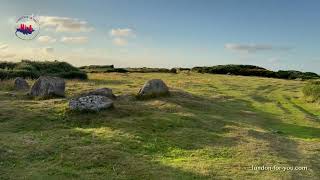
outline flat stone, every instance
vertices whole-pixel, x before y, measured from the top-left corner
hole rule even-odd
[[[113,107],[113,101],[109,98],[104,96],[94,95],[87,95],[89,96],[84,96],[75,98],[70,100],[69,103],[69,107],[71,110],[86,111],[99,111],[105,109],[107,109]]]

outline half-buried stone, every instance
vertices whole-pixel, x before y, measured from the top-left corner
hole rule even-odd
[[[28,91],[30,87],[29,86],[29,85],[26,80],[20,77],[17,77],[14,81],[14,89],[20,91]]]
[[[72,99],[69,102],[69,107],[71,110],[84,111],[99,111],[105,109],[107,109],[113,107],[113,101],[109,98],[104,96],[96,95],[89,95],[87,96],[83,96]]]
[[[56,77],[42,76],[40,77],[39,77],[33,85],[29,94],[32,96],[43,97],[43,98],[54,97],[58,96],[59,97],[64,97],[65,93],[65,83],[64,79]]]
[[[137,97],[140,98],[150,98],[155,97],[164,96],[169,94],[169,89],[167,85],[160,79],[153,79],[148,81],[144,84],[144,85],[139,91]]]
[[[99,89],[93,90],[82,94],[79,96],[83,96],[94,95],[108,97],[108,98],[115,99],[116,97],[113,93],[112,89],[108,88],[101,88]]]

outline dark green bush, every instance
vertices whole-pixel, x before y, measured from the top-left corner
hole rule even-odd
[[[303,89],[303,93],[306,97],[311,99],[313,101],[320,102],[320,81],[313,81],[309,82],[305,85]]]
[[[176,68],[172,68],[171,70],[170,68],[170,73],[172,73],[176,74],[177,73],[177,69]]]
[[[190,71],[192,69],[188,68],[177,68],[178,71]]]
[[[123,68],[112,68],[114,69],[110,69],[103,71],[106,72],[115,72],[122,73],[126,73],[129,71]]]
[[[73,71],[69,72],[63,72],[55,74],[52,75],[55,76],[67,79],[87,79],[88,77],[86,73],[81,71]]]

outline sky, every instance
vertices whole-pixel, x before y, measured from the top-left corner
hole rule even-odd
[[[113,64],[117,67],[182,67],[209,66],[221,64],[252,64],[275,70],[279,69],[309,71],[320,73],[320,49],[318,44],[320,40],[320,1],[314,0],[267,0],[263,1],[251,0],[146,0],[57,0],[53,1],[43,0],[30,0],[26,1],[8,0],[1,0],[0,5],[0,60],[11,61],[17,61],[22,59],[39,60],[55,60],[66,61],[77,66],[95,64]],[[34,40],[21,40],[15,36],[16,19],[24,15],[33,15],[40,23],[40,32]]]

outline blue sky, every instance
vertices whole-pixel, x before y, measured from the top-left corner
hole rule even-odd
[[[264,1],[248,0],[237,1],[233,0],[189,0],[109,0],[94,0],[90,1],[78,0],[61,1],[63,0],[47,1],[33,0],[25,1],[3,0],[0,7],[0,52],[0,60],[18,60],[22,58],[37,60],[64,60],[76,65],[99,64],[114,64],[119,67],[140,67],[144,66],[157,67],[186,67],[221,64],[251,64],[258,65],[272,69],[293,69],[305,71],[312,71],[320,73],[319,37],[320,27],[320,2],[311,0],[307,1],[285,0],[268,0]],[[15,37],[14,32],[15,21],[19,16],[33,14],[41,21],[41,31],[37,38],[31,41],[23,41]]]

